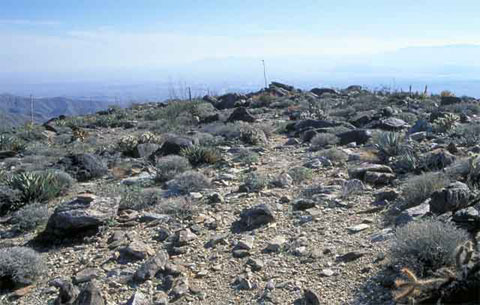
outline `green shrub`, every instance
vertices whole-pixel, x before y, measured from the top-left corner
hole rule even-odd
[[[156,180],[159,182],[165,182],[172,179],[179,174],[191,169],[190,165],[189,160],[184,157],[175,155],[170,155],[157,159],[156,164]]]
[[[6,248],[0,248],[0,279],[7,280],[9,281],[13,287],[18,286],[25,286],[34,283],[44,272],[46,270],[44,261],[40,254],[30,248],[24,247],[8,247]]]
[[[34,203],[27,206],[21,208],[13,214],[11,222],[14,226],[14,230],[21,232],[28,232],[33,231],[37,228],[46,224],[48,220],[49,216],[48,207],[44,204],[38,203]]]
[[[409,149],[405,143],[405,139],[403,135],[399,133],[391,132],[382,132],[375,137],[374,140],[375,145],[383,157],[387,158],[392,157],[406,152]]]
[[[240,190],[246,192],[257,192],[262,190],[266,188],[269,183],[269,179],[265,176],[264,175],[253,172],[245,176],[243,180],[243,184],[240,186]]]
[[[348,155],[343,151],[337,148],[331,148],[329,149],[320,151],[318,154],[326,158],[332,162],[333,163],[341,164],[347,162],[348,160]]]
[[[14,136],[11,136],[6,134],[2,134],[1,136],[0,134],[0,151],[3,150],[9,150],[19,152],[24,150],[26,146],[25,142],[21,140]]]
[[[466,147],[471,147],[477,145],[480,141],[480,125],[478,124],[467,124],[469,125],[458,127],[456,128],[454,132],[456,143]]]
[[[259,154],[248,149],[240,149],[233,159],[234,162],[238,162],[245,165],[250,165],[259,161]]]
[[[191,192],[197,192],[205,189],[211,186],[210,180],[205,176],[201,173],[193,171],[187,171],[178,175],[172,180],[168,182],[168,187],[171,191],[180,193],[185,194]]]
[[[163,196],[163,192],[153,189],[143,189],[137,186],[129,187],[122,191],[122,194],[119,209],[123,210],[125,209],[138,210],[142,210],[156,205],[162,200]]]
[[[155,207],[155,211],[159,213],[164,214],[170,215],[176,218],[184,220],[185,219],[190,219],[196,212],[197,208],[192,202],[183,197],[172,197],[158,203]]]
[[[411,178],[407,180],[403,188],[402,193],[405,199],[408,206],[413,206],[417,205],[421,203],[425,200],[429,198],[432,193],[443,188],[447,185],[449,181],[447,177],[444,173],[436,172],[430,172],[432,173],[427,173],[417,176]]]
[[[337,144],[339,141],[338,137],[332,134],[326,133],[322,133],[314,136],[310,141],[312,150],[319,150],[326,147],[326,146],[333,145]]]
[[[456,228],[452,223],[445,223],[435,219],[424,219],[426,220],[413,221],[397,229],[390,251],[391,258],[394,262],[402,267],[406,267],[416,271],[420,275],[431,275],[431,273],[443,267],[449,267],[454,265],[455,261],[454,253],[457,247],[469,240],[468,234],[466,231]]]
[[[194,166],[198,166],[204,164],[214,164],[220,160],[221,160],[221,155],[219,151],[213,147],[197,146],[193,146],[191,147],[185,148],[181,150],[180,154],[188,159],[190,163]]]
[[[309,168],[303,167],[294,167],[290,169],[289,168],[288,173],[293,180],[294,184],[298,184],[313,177],[313,170]]]
[[[34,172],[18,173],[12,176],[7,182],[9,186],[20,191],[22,195],[21,194],[22,203],[45,202],[58,196],[59,194],[70,186],[72,180],[67,178],[68,174],[64,173],[58,173],[49,171],[47,172]]]

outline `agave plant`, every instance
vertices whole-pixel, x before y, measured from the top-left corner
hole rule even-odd
[[[375,141],[375,145],[382,155],[387,158],[399,155],[407,151],[409,147],[405,143],[405,139],[403,135],[399,133],[393,132],[384,132],[379,134]]]
[[[3,134],[5,135],[0,135],[0,150],[4,150],[21,151],[25,148],[25,143],[17,138],[12,136],[7,135]]]
[[[198,146],[194,146],[182,149],[180,154],[187,158],[193,166],[197,166],[203,164],[213,164],[219,161],[221,158],[220,152],[216,149],[212,147]]]
[[[34,172],[26,172],[24,173],[18,173],[7,179],[7,184],[11,187],[20,191],[21,195],[22,203],[41,202],[45,202],[59,195],[63,188],[63,184],[58,180],[56,175],[52,172],[46,172],[42,173]]]

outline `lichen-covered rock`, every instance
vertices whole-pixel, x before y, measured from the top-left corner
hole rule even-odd
[[[455,211],[467,207],[469,203],[472,198],[472,194],[469,188],[466,184],[457,181],[457,182],[452,183],[445,188],[439,191],[435,191],[431,196],[430,207],[431,211],[436,214],[442,214],[451,211]]]

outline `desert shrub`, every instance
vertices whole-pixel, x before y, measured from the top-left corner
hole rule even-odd
[[[458,114],[464,114],[469,116],[473,115],[477,115],[480,114],[480,105],[477,103],[457,103],[459,104],[445,105],[440,107],[441,110]]]
[[[172,197],[159,202],[155,207],[155,211],[159,213],[164,214],[170,215],[178,219],[188,219],[195,215],[197,208],[193,203],[193,202],[183,197]]]
[[[125,209],[138,210],[142,210],[156,205],[162,200],[163,194],[161,191],[153,189],[143,189],[137,186],[133,186],[127,188],[123,190],[121,198],[120,203],[119,209],[123,210]]]
[[[234,162],[238,162],[242,164],[249,165],[258,162],[259,158],[259,154],[248,149],[240,149],[233,159]]]
[[[440,172],[430,172],[432,173],[427,173],[417,176],[415,176],[407,180],[403,188],[402,193],[405,199],[408,206],[414,206],[421,203],[425,200],[428,199],[433,192],[441,189],[448,184],[449,180],[445,174]]]
[[[414,221],[410,222],[404,226],[397,229],[393,241],[390,251],[392,261],[402,267],[406,267],[416,271],[420,275],[427,275],[443,267],[453,266],[455,262],[454,252],[457,247],[469,240],[468,233],[465,231],[456,227],[450,223],[445,223],[435,219],[423,219],[425,220]]]
[[[454,134],[455,136],[454,140],[459,144],[466,147],[471,147],[477,145],[480,141],[480,125],[478,124],[469,124],[465,126],[458,127],[454,130]]]
[[[157,159],[156,164],[156,180],[159,182],[164,182],[172,179],[179,174],[191,169],[191,166],[188,159],[184,157],[175,155],[169,155],[161,158]]]
[[[211,107],[203,104],[207,104],[206,102],[197,100],[192,101],[175,101],[169,102],[166,106],[146,112],[144,119],[152,121],[161,121],[165,132],[170,131],[180,130],[192,125],[195,124],[195,117],[200,116],[205,113],[211,114],[206,107]]]
[[[327,133],[322,133],[314,136],[310,141],[312,150],[319,150],[326,147],[327,146],[337,144],[339,140],[335,135]]]
[[[290,169],[289,168],[288,173],[293,180],[293,182],[297,184],[310,179],[313,177],[313,170],[309,168],[303,167],[294,167]]]
[[[208,133],[199,132],[195,133],[194,137],[198,142],[200,146],[215,146],[220,145],[222,144],[224,140],[222,137],[209,134],[209,133]]]
[[[240,190],[246,192],[257,192],[262,190],[266,188],[269,183],[269,179],[265,176],[264,175],[253,172],[254,173],[250,173],[243,178],[243,183],[240,187]]]
[[[30,204],[21,208],[13,214],[11,222],[14,226],[14,230],[21,232],[28,232],[33,231],[37,228],[47,223],[49,216],[48,208],[45,204],[37,203]]]
[[[29,285],[36,281],[42,274],[45,270],[45,264],[43,258],[35,251],[26,247],[8,247],[0,249],[0,279],[5,279],[9,280],[13,288],[16,286],[24,286]]]
[[[320,151],[318,154],[326,158],[332,162],[332,163],[336,163],[339,164],[347,162],[348,158],[348,155],[340,149],[336,148],[331,148],[329,149]]]
[[[42,141],[46,139],[46,137],[43,132],[45,131],[44,126],[28,123],[16,130],[16,136],[20,139],[26,142]]]
[[[254,108],[269,107],[274,100],[275,102],[275,97],[271,95],[267,94],[263,94],[265,95],[262,95],[256,99],[251,103],[251,107]]]
[[[450,113],[446,113],[443,117],[437,118],[434,122],[434,126],[436,131],[439,132],[447,132],[454,128],[459,122],[460,120],[459,116],[455,114]]]
[[[73,180],[67,178],[68,174],[60,172],[47,171],[45,172],[32,172],[18,173],[12,176],[7,182],[9,186],[20,191],[21,195],[22,203],[45,202],[56,197],[63,191],[69,188]]]
[[[264,130],[256,127],[255,125],[244,122],[238,121],[236,122],[224,124],[222,123],[213,123],[206,126],[201,130],[204,132],[209,133],[216,136],[221,136],[228,140],[233,141],[238,141],[239,139],[246,144],[257,145],[263,144],[267,142],[267,139]]]
[[[377,134],[374,140],[375,145],[383,157],[387,158],[396,156],[407,151],[407,146],[405,143],[405,139],[403,135],[399,133],[391,132],[384,132]]]
[[[405,121],[405,122],[409,124],[413,124],[418,120],[417,115],[413,114],[415,113],[405,112],[401,112],[397,114],[396,117]]]
[[[24,150],[26,145],[24,141],[21,140],[14,136],[5,134],[0,134],[0,150],[8,150],[15,151],[19,152]]]
[[[168,186],[169,189],[174,192],[183,193],[195,192],[203,190],[210,187],[211,184],[209,179],[201,173],[194,171],[187,171],[183,173],[176,176],[173,180],[169,181]]]
[[[193,166],[198,166],[204,164],[214,164],[220,160],[221,160],[221,155],[219,151],[213,147],[199,146],[192,146],[187,148],[183,148],[180,153],[182,156],[186,157]]]
[[[448,90],[443,90],[442,92],[441,90],[440,96],[443,97],[455,97],[455,94]]]
[[[240,136],[241,141],[246,144],[255,145],[261,145],[266,144],[267,140],[266,134],[265,133],[262,129],[258,129],[254,127],[250,126],[246,127],[244,126],[241,131]]]

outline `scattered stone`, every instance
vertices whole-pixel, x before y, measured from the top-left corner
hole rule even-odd
[[[320,305],[320,298],[316,292],[310,289],[306,289],[304,292],[304,304],[307,305]]]
[[[153,278],[159,272],[164,270],[169,258],[167,253],[162,250],[153,257],[150,258],[138,268],[133,277],[135,281],[141,283]]]
[[[320,273],[321,276],[330,277],[334,275],[336,273],[332,270],[327,268],[328,269],[322,269]]]
[[[365,144],[369,141],[372,136],[371,132],[368,130],[359,129],[355,129],[355,130],[348,131],[343,133],[337,134],[335,135],[340,139],[339,144],[341,145],[345,145],[354,142],[358,145],[362,145]]]
[[[176,237],[176,245],[179,246],[184,246],[188,244],[197,238],[197,235],[192,232],[191,231],[189,228],[177,232]]]
[[[276,252],[280,251],[283,246],[286,242],[286,238],[284,236],[278,235],[280,236],[277,236],[272,240],[268,243],[268,245],[266,249],[266,251],[271,252]]]
[[[152,247],[139,240],[134,240],[126,247],[120,250],[120,252],[126,256],[139,260],[142,260],[149,256],[151,256],[155,254],[155,252],[152,248]]]
[[[105,302],[100,290],[97,285],[94,281],[89,281],[83,288],[80,292],[79,296],[78,297],[73,304],[74,305],[105,305]]]
[[[308,199],[301,198],[296,200],[293,203],[293,209],[296,210],[306,210],[312,208],[314,208],[316,204],[315,201]]]
[[[236,245],[236,249],[239,249],[250,250],[253,248],[254,240],[255,240],[254,236],[248,235],[246,236],[245,236],[238,241]]]
[[[352,226],[347,228],[347,230],[351,233],[357,233],[365,230],[371,227],[367,224],[357,224],[359,225]]]
[[[365,252],[357,251],[352,251],[338,257],[337,258],[338,261],[345,262],[351,262],[356,260],[362,257],[366,254]]]
[[[73,155],[70,155],[60,160],[58,164],[63,170],[69,173],[79,181],[82,182],[90,180],[95,178],[99,178],[107,174],[107,168],[100,159],[96,155],[90,154],[77,154]]]
[[[252,230],[262,226],[266,225],[275,221],[274,215],[271,209],[267,205],[263,204],[258,205],[244,210],[240,215],[240,223],[248,230]]]
[[[58,296],[56,300],[55,301],[55,305],[61,305],[72,304],[79,294],[80,291],[79,291],[77,287],[73,285],[71,281],[63,279],[55,279],[51,281],[50,280],[49,285],[54,287],[59,288],[60,291]]]
[[[78,284],[90,281],[93,279],[99,278],[98,277],[98,270],[94,268],[87,268],[78,272],[73,278],[73,282],[74,284]]]
[[[150,305],[152,304],[150,299],[144,294],[138,291],[136,291],[127,302],[126,305]]]
[[[253,271],[259,271],[264,268],[264,263],[263,261],[259,259],[249,258],[247,262],[247,265],[249,265]]]
[[[430,205],[428,201],[419,205],[405,210],[397,217],[395,221],[396,225],[402,225],[406,224],[411,221],[417,219],[422,218],[427,215],[430,211]]]

